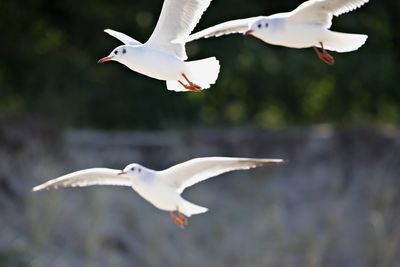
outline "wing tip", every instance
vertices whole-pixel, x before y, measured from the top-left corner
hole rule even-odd
[[[281,164],[285,164],[289,162],[289,160],[283,159],[270,159],[266,161],[268,162],[266,163],[274,163]]]
[[[37,185],[39,186],[36,186],[32,188],[32,192],[35,192],[40,191],[44,189],[41,185]]]
[[[369,2],[369,0],[361,0],[358,2],[357,3],[346,10],[343,11],[341,10],[333,13],[333,15],[337,17],[343,14],[345,14],[353,11],[360,8]]]
[[[43,183],[45,184],[36,185],[38,186],[33,187],[31,191],[34,192],[42,191],[45,190],[56,189],[59,187],[56,185],[47,185],[47,183]]]
[[[260,165],[257,166],[261,166],[271,164],[286,164],[290,161],[289,160],[283,159],[263,159],[262,161],[261,159]]]

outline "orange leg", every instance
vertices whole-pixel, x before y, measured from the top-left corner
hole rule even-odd
[[[188,84],[188,85],[185,84],[179,80],[178,81],[185,89],[195,92],[197,92],[201,91],[201,87],[194,83],[190,81],[184,73],[182,73],[182,77],[185,79]]]
[[[183,229],[187,223],[188,222],[186,222],[179,217],[181,216],[176,216],[173,211],[169,211],[169,213],[173,222],[178,226]]]
[[[180,210],[177,210],[179,219],[181,219],[184,225],[187,225],[188,223],[188,219],[180,212],[178,211]]]
[[[322,42],[320,42],[321,47],[321,51],[316,47],[314,46],[313,48],[319,58],[320,59],[324,62],[330,65],[333,65],[335,61],[333,57],[325,50]]]

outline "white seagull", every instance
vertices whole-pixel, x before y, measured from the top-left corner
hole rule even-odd
[[[364,44],[368,36],[361,34],[352,34],[330,31],[333,16],[338,16],[360,7],[370,0],[310,0],[303,3],[293,11],[266,16],[261,16],[228,21],[206,29],[185,38],[174,40],[174,43],[186,43],[200,38],[217,37],[223,35],[235,33],[241,33],[247,35],[251,35],[267,43],[294,48],[304,48],[313,47],[319,58],[326,63],[331,65],[334,64],[334,59],[326,50],[341,52],[348,52],[356,50]]]
[[[178,226],[183,227],[187,224],[187,218],[192,215],[206,212],[208,209],[192,203],[182,198],[181,195],[185,188],[189,187],[197,183],[226,172],[249,169],[269,164],[276,164],[285,162],[281,159],[265,159],[243,158],[221,157],[206,157],[202,158],[196,158],[176,165],[162,171],[158,171],[150,169],[135,163],[130,164],[122,170],[118,170],[105,168],[94,168],[77,171],[46,182],[33,188],[33,191],[63,187],[82,187],[94,185],[106,185],[127,186],[131,187],[142,197],[159,209],[168,211],[172,219]]]
[[[172,43],[172,40],[187,37],[194,28],[209,5],[212,0],[164,0],[164,2],[158,22],[151,36],[147,42],[143,44],[125,34],[108,29],[105,32],[118,39],[125,44],[114,49],[110,55],[99,60],[98,63],[102,63],[108,61],[116,61],[126,66],[132,70],[150,77],[160,80],[166,80],[168,90],[180,92],[185,91],[200,91],[208,88],[217,81],[220,68],[219,61],[214,57],[193,61],[186,62],[187,58],[184,44]]]

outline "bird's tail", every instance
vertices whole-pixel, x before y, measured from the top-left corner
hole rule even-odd
[[[193,83],[199,86],[201,90],[210,88],[210,86],[216,82],[220,69],[219,61],[214,57],[209,57],[211,58],[201,59],[201,60],[185,62],[185,69],[184,73],[188,80]],[[167,81],[167,88],[173,91],[182,92],[191,91],[186,89],[177,81]],[[187,84],[186,80],[182,78],[181,82]]]
[[[367,35],[361,34],[352,34],[344,33],[329,31],[329,32],[325,37],[325,39],[323,43],[325,49],[333,51],[342,52],[348,52],[356,50],[362,46],[366,41],[368,37]]]
[[[190,217],[192,215],[194,215],[204,213],[208,211],[208,209],[192,203],[182,199],[181,205],[179,205],[179,211],[186,215],[188,217]]]

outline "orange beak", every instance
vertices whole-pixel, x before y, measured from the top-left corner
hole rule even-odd
[[[253,30],[248,30],[243,34],[246,35],[251,35],[253,32]]]
[[[97,61],[99,62],[96,63],[100,64],[98,63],[103,63],[111,60],[113,58],[108,56],[106,57],[104,57]]]
[[[127,174],[127,173],[121,170],[122,171],[117,174],[118,175],[122,175]]]

